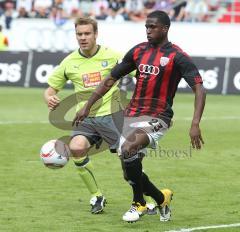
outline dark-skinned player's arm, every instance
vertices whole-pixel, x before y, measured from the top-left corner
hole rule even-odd
[[[75,118],[73,120],[72,125],[73,127],[75,123],[76,125],[76,126],[88,116],[91,108],[95,102],[104,96],[112,87],[118,79],[109,76],[102,81],[97,88],[92,94],[87,102],[76,114]]]
[[[195,94],[194,109],[193,117],[189,133],[190,138],[192,147],[197,149],[201,149],[202,144],[204,144],[204,142],[202,138],[200,127],[199,127],[205,104],[206,94],[202,84],[203,84],[202,78],[196,66],[193,62],[191,58],[185,53],[180,52],[176,56],[176,61],[175,59],[177,69],[188,84],[192,89]]]
[[[202,137],[200,127],[200,123],[204,108],[205,104],[206,94],[206,92],[203,87],[202,84],[197,84],[193,86],[192,89],[195,94],[194,109],[193,117],[189,134],[191,141],[192,148],[201,149],[201,147],[204,143],[204,141]]]

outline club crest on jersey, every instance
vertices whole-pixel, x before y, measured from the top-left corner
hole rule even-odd
[[[79,69],[79,66],[81,65],[73,65],[73,68],[78,69]]]
[[[107,67],[108,65],[108,61],[102,61],[102,67]]]
[[[168,64],[170,59],[167,57],[161,57],[160,60],[160,65],[164,67],[165,66]]]

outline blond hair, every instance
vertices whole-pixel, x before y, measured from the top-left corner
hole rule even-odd
[[[93,26],[93,29],[95,33],[99,30],[98,29],[97,21],[91,18],[87,17],[80,17],[76,19],[75,22],[75,28],[79,25],[89,25],[89,24]]]

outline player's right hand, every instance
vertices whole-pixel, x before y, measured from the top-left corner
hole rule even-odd
[[[82,122],[89,114],[90,110],[85,106],[77,112],[75,117],[72,122],[72,126],[74,126],[76,124],[77,127],[81,121]]]
[[[52,111],[52,110],[56,109],[56,108],[59,104],[60,103],[60,99],[55,95],[51,96],[50,95],[47,101],[48,108]]]

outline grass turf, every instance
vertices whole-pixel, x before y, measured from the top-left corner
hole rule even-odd
[[[124,223],[121,219],[123,213],[131,206],[131,191],[127,183],[123,180],[120,164],[117,157],[107,151],[91,157],[96,169],[95,175],[107,198],[108,203],[104,213],[100,215],[90,215],[89,210],[89,194],[80,179],[71,160],[67,166],[60,170],[51,170],[43,166],[39,158],[39,150],[42,144],[48,140],[70,134],[69,131],[63,131],[55,128],[48,123],[48,111],[43,101],[43,89],[30,89],[1,87],[0,92],[0,130],[1,134],[0,165],[0,231],[71,231],[139,231],[143,232],[175,230],[183,228],[223,224],[240,223],[240,183],[239,179],[240,173],[239,167],[240,159],[239,153],[240,149],[239,135],[240,129],[240,119],[239,96],[226,96],[212,95],[208,96],[203,120],[201,124],[202,134],[205,141],[204,148],[200,151],[194,151],[190,149],[189,144],[188,130],[191,122],[194,96],[190,94],[177,94],[174,105],[175,117],[174,125],[161,142],[157,152],[150,152],[144,161],[144,168],[154,183],[161,188],[170,187],[174,192],[174,199],[172,205],[173,213],[172,222],[163,223],[159,222],[159,215],[142,217],[139,222],[132,224]],[[214,231],[239,231],[240,227],[234,228],[218,229]],[[68,95],[71,91],[63,91],[62,97]]]

